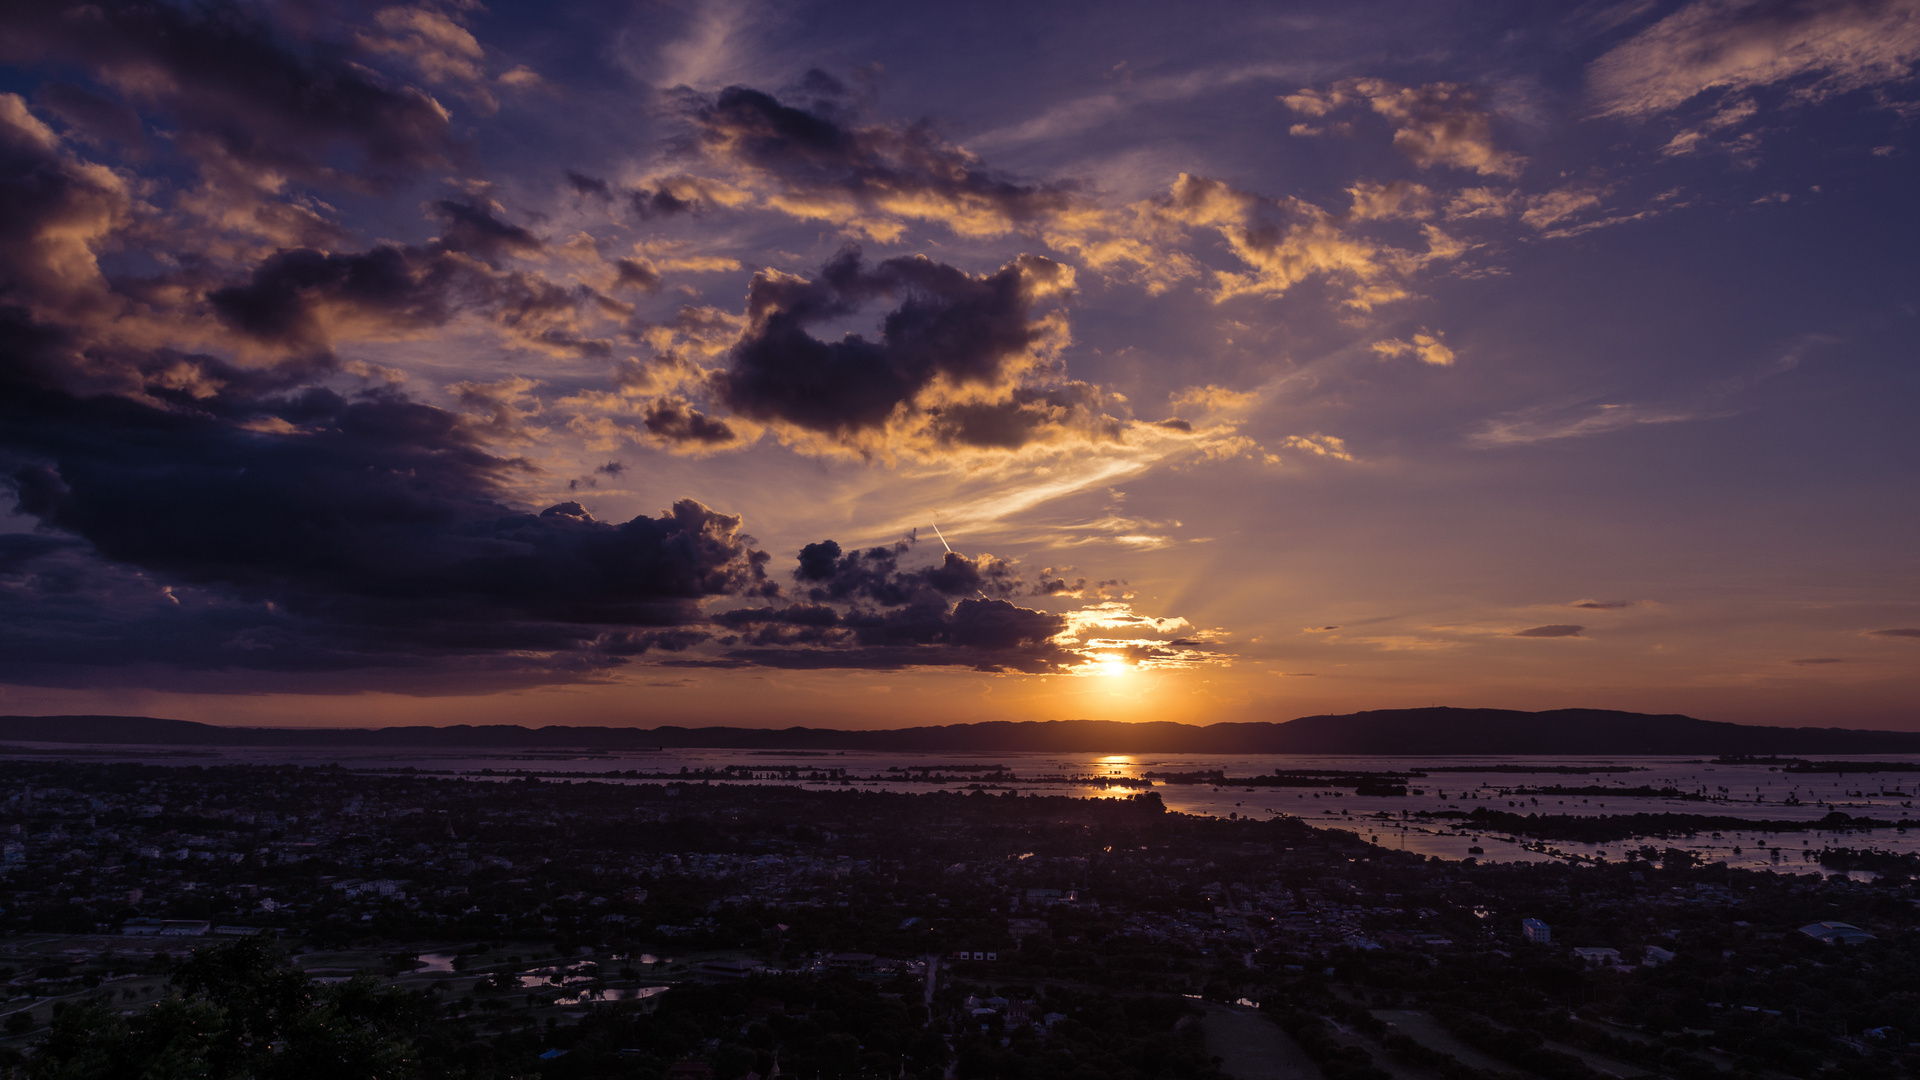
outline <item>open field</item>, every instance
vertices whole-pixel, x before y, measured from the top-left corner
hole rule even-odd
[[[1255,1010],[1236,1006],[1209,1004],[1206,1008],[1206,1042],[1209,1053],[1222,1058],[1224,1070],[1236,1080],[1323,1080],[1321,1072],[1296,1044],[1272,1021]]]

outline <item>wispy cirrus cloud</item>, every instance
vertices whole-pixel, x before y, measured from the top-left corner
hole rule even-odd
[[[1810,99],[1910,78],[1920,57],[1920,5],[1911,0],[1840,0],[1779,4],[1748,0],[1695,0],[1594,61],[1588,71],[1589,89],[1601,114],[1637,118],[1669,111],[1710,90],[1736,92],[1783,83],[1791,84],[1796,96]]]
[[[1525,638],[1568,638],[1582,636],[1586,627],[1573,624],[1550,624],[1513,631],[1511,636]]]
[[[983,133],[972,141],[982,147],[1068,138],[1115,122],[1144,106],[1189,100],[1245,84],[1296,79],[1307,73],[1306,65],[1279,63],[1214,66],[1186,72],[1140,76],[1124,63],[1110,72],[1110,86],[1105,90],[1053,105],[1030,119]]]
[[[1810,352],[1833,345],[1840,339],[1825,333],[1798,334],[1772,361],[1697,388],[1673,401],[1650,403],[1595,403],[1592,399],[1532,408],[1488,421],[1468,438],[1471,443],[1483,447],[1521,445],[1605,434],[1634,428],[1735,416],[1744,410],[1738,403],[1742,395],[1762,383],[1795,371]]]
[[[1642,426],[1676,423],[1731,414],[1726,410],[1704,410],[1675,406],[1602,403],[1563,409],[1541,409],[1487,422],[1483,429],[1470,436],[1470,441],[1480,446],[1512,446],[1599,435]]]

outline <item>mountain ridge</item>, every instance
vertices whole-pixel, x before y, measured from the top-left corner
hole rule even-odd
[[[1434,707],[1306,716],[1280,722],[1228,722],[1209,725],[1091,720],[1001,721],[872,730],[823,728],[661,727],[655,728],[509,725],[363,728],[282,728],[222,726],[166,718],[102,715],[0,716],[0,741],[122,745],[211,746],[378,746],[465,749],[561,747],[618,750],[681,748],[933,752],[1267,753],[1365,756],[1920,753],[1920,732],[1808,727],[1786,728],[1716,722],[1680,715],[1585,709],[1538,711]]]

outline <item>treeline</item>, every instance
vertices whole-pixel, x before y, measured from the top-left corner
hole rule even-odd
[[[1292,770],[1277,770],[1273,773],[1242,777],[1227,776],[1223,770],[1202,770],[1189,772],[1143,771],[1142,777],[1171,785],[1212,785],[1226,787],[1345,788],[1354,788],[1359,795],[1407,795],[1407,780],[1425,775],[1419,772],[1387,772]]]
[[[1763,765],[1776,768],[1785,773],[1829,773],[1834,774],[1892,772],[1920,772],[1920,763],[1828,760],[1812,760],[1788,757],[1739,755],[1723,755],[1713,760],[1715,764],[1746,765]]]
[[[1688,838],[1704,832],[1790,833],[1905,828],[1917,824],[1910,819],[1889,820],[1855,817],[1838,811],[1812,821],[1737,818],[1728,816],[1663,813],[1643,813],[1595,816],[1523,814],[1481,807],[1471,811],[1416,812],[1412,817],[1437,820],[1450,819],[1471,822],[1476,829],[1541,839],[1599,843],[1641,838]]]

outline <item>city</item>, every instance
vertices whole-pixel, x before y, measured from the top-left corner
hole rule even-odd
[[[1843,874],[1751,872],[1675,857],[1604,865],[1451,863],[1371,845],[1354,832],[1311,828],[1290,817],[1226,819],[1167,813],[1153,791],[1108,799],[758,787],[737,784],[502,780],[291,767],[175,767],[15,761],[5,764],[4,1022],[12,1068],[45,1069],[75,1025],[177,997],[199,958],[240,951],[254,964],[311,979],[316,1002],[351,987],[392,998],[374,1023],[419,1076],[888,1076],[1236,1076],[1235,1014],[1264,1012],[1326,1077],[1899,1076],[1919,1062],[1913,885],[1898,871],[1860,883]]]

